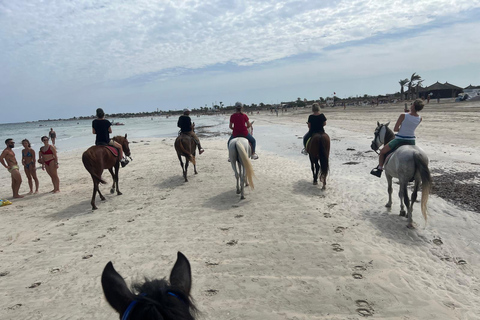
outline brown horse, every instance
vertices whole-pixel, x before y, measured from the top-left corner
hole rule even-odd
[[[174,144],[177,155],[181,165],[185,182],[188,182],[187,175],[187,170],[190,161],[194,166],[194,173],[197,174],[196,165],[195,155],[196,149],[196,144],[193,138],[186,134],[181,133],[176,139]],[[181,156],[184,156],[186,160],[184,165]]]
[[[326,179],[328,174],[329,168],[329,163],[330,141],[328,134],[324,133],[318,133],[314,134],[308,143],[306,150],[308,152],[311,164],[311,168],[313,176],[313,184],[316,185],[318,184],[318,177],[319,171],[321,168],[320,175],[320,180],[323,184],[322,189],[323,191],[326,187]]]
[[[82,157],[82,161],[86,169],[90,174],[92,178],[94,186],[92,198],[91,202],[92,210],[96,210],[95,199],[97,191],[102,201],[106,199],[101,193],[98,187],[99,183],[106,184],[106,183],[101,177],[104,169],[108,169],[112,176],[113,182],[110,192],[112,195],[116,189],[118,195],[123,194],[119,191],[118,182],[118,174],[120,163],[119,156],[113,155],[111,151],[105,146],[99,145],[101,146],[92,146],[83,153]],[[112,139],[122,145],[124,154],[130,157],[129,143],[127,139],[127,133],[124,137],[120,136],[116,136]],[[115,173],[112,169],[115,168]]]

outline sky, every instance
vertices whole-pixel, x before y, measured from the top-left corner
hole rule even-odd
[[[278,103],[299,98],[315,99],[335,95],[341,98],[366,94],[375,95],[393,93],[400,91],[399,80],[409,78],[414,71],[424,79],[424,85],[447,81],[458,86],[480,85],[480,0],[326,0],[322,1],[304,0],[186,0],[182,1],[130,0],[77,1],[65,0],[0,0],[0,123],[18,122],[92,115],[99,106],[107,113],[136,112],[196,108],[218,104],[231,105],[238,101],[245,103]]]

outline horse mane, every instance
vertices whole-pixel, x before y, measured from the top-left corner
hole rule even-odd
[[[170,285],[165,278],[152,280],[145,278],[145,283],[134,283],[131,290],[137,294],[136,299],[138,303],[135,307],[131,320],[138,319],[153,319],[176,320],[194,320],[198,311],[193,301],[193,298],[184,294],[180,289]]]

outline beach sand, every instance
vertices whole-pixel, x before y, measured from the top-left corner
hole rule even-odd
[[[480,273],[479,212],[455,197],[431,195],[428,203],[429,213],[427,225],[423,220],[418,202],[414,207],[413,219],[417,226],[414,230],[406,229],[406,219],[399,216],[398,185],[394,184],[393,204],[391,210],[384,207],[388,199],[386,179],[373,177],[368,172],[376,165],[377,157],[369,148],[377,121],[394,123],[403,108],[403,104],[383,106],[322,109],[328,119],[326,130],[331,138],[330,172],[325,192],[313,185],[308,157],[301,155],[301,137],[306,131],[307,108],[276,116],[269,113],[250,116],[256,126],[259,160],[253,162],[256,177],[254,190],[247,189],[245,200],[240,201],[235,191],[235,177],[227,160],[226,137],[217,137],[201,140],[206,153],[197,157],[198,176],[189,168],[189,182],[185,183],[173,146],[174,138],[131,141],[133,162],[119,172],[121,196],[109,194],[111,179],[104,171],[108,184],[101,187],[107,199],[103,202],[97,197],[98,210],[91,211],[92,181],[81,161],[82,150],[60,153],[61,194],[48,194],[52,184],[46,173],[39,170],[40,194],[28,196],[0,209],[0,319],[116,319],[119,315],[105,302],[99,277],[109,260],[128,283],[148,277],[157,278],[168,276],[179,250],[187,256],[192,266],[193,282],[192,294],[201,313],[200,319],[357,319],[371,315],[373,319],[478,319],[480,315]],[[431,104],[422,113],[424,120],[417,130],[417,142],[429,155],[434,181],[444,181],[445,173],[468,172],[458,185],[478,187],[480,166],[478,119],[480,104]],[[267,126],[276,125],[285,137],[274,149],[266,147],[276,142],[261,132]],[[9,173],[2,169],[0,192],[2,198],[11,198]],[[24,171],[21,193],[29,191]]]

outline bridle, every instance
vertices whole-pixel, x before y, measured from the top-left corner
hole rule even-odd
[[[139,299],[134,299],[129,305],[123,314],[121,320],[128,320],[129,317],[136,304],[141,300]],[[169,291],[167,291],[167,294],[177,298],[188,306],[188,304],[184,299],[173,292]],[[148,294],[144,293],[141,293],[140,296],[144,297]]]
[[[382,141],[381,134],[383,128],[385,128],[383,135],[383,139],[385,137],[386,129],[386,125],[384,124],[382,124],[378,127],[377,127],[374,133],[374,138],[372,141],[372,146],[371,144],[372,150],[373,150],[378,154],[380,154],[379,150],[378,152],[379,146],[380,146],[384,144],[384,141]],[[373,145],[375,144],[376,149],[373,148]]]

